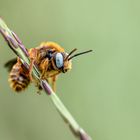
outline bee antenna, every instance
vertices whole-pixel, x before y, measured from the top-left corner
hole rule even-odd
[[[87,51],[83,51],[85,52],[78,53],[74,55],[67,59],[70,60],[75,57],[86,53],[92,52],[94,50],[89,50]]]
[[[77,49],[78,48],[74,48],[67,56],[65,59],[66,61],[70,55],[74,53]]]

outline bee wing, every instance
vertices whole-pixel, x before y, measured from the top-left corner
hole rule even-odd
[[[17,58],[14,58],[10,60],[4,64],[4,67],[7,68],[8,71],[12,71],[11,70],[13,66],[13,65],[17,63]]]

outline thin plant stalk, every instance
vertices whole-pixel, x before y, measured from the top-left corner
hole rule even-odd
[[[91,140],[91,138],[78,124],[72,116],[64,105],[59,98],[56,93],[55,94],[51,87],[47,82],[48,81],[40,79],[40,73],[36,65],[34,63],[32,73],[33,77],[37,79],[40,83],[46,94],[50,97],[56,108],[62,117],[68,124],[74,135],[80,138],[80,140]],[[30,62],[30,60],[28,52],[24,45],[23,45],[21,41],[15,33],[11,30],[10,30],[2,19],[1,17],[0,19],[0,32],[4,38],[8,45],[19,58],[26,68],[29,68]]]

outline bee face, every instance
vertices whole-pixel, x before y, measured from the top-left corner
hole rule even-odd
[[[57,69],[58,69],[64,73],[71,69],[72,68],[72,64],[70,59],[69,61],[67,58],[68,54],[64,52],[60,53],[61,52],[55,54],[55,62]]]
[[[69,55],[66,53],[64,55],[64,65],[62,71],[64,73],[72,69],[72,60],[67,59],[70,57],[66,57]]]

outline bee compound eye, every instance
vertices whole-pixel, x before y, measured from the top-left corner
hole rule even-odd
[[[55,57],[56,64],[57,68],[62,68],[63,66],[63,55],[61,53],[57,53]]]

